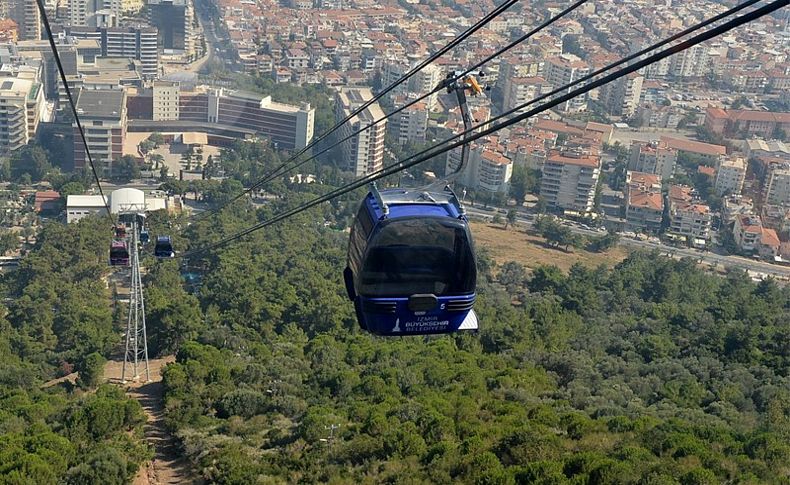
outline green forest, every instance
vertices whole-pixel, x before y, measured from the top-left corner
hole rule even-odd
[[[159,262],[144,258],[148,334],[152,356],[176,354],[176,361],[164,370],[166,421],[197,476],[217,484],[289,483],[652,484],[788,483],[790,476],[790,290],[769,280],[756,284],[739,271],[720,277],[705,273],[691,260],[676,261],[637,251],[613,268],[573,266],[567,274],[552,266],[529,271],[515,262],[496,265],[483,248],[478,248],[478,332],[434,337],[381,338],[360,332],[342,283],[349,220],[363,194],[359,192],[320,206],[219,249],[185,260]],[[111,384],[100,385],[98,369],[120,344],[124,308],[111,306],[105,258],[110,235],[106,220],[86,220],[76,225],[48,225],[18,271],[2,277],[4,302],[0,344],[0,483],[125,483],[151,454],[141,439],[142,409]],[[207,245],[328,190],[333,172],[326,172],[318,184],[275,183],[277,198],[266,203],[239,200],[218,216],[190,220],[154,214],[149,218],[152,235],[171,232],[178,252]],[[205,188],[210,203],[223,203],[254,173],[266,172],[266,149],[254,146],[233,152],[231,179]],[[78,370],[78,383],[41,388],[43,381]],[[198,282],[181,277],[186,272],[199,275]]]
[[[123,389],[101,383],[104,361],[121,341],[122,308],[113,308],[105,277],[109,272],[106,253],[111,234],[106,220],[89,219],[76,224],[66,225],[56,222],[48,224],[39,235],[36,249],[23,259],[18,271],[3,273],[0,282],[3,302],[0,306],[0,484],[31,485],[63,483],[70,484],[128,484],[142,462],[150,458],[152,453],[142,439],[143,412],[139,402],[126,398]],[[76,384],[67,381],[45,386],[45,382],[74,372],[80,372]]]
[[[199,475],[214,483],[380,483],[583,484],[626,483],[654,484],[785,483],[790,477],[790,291],[769,280],[756,284],[736,271],[725,278],[704,273],[691,260],[675,261],[650,253],[635,253],[613,269],[575,266],[566,275],[555,267],[542,267],[531,273],[514,262],[498,266],[479,248],[479,333],[437,337],[385,339],[360,332],[341,282],[347,238],[343,230],[362,193],[302,214],[189,263],[202,269],[202,285],[191,289],[202,320],[177,318],[194,305],[162,314],[158,327],[169,339],[178,361],[165,370],[167,421]],[[232,206],[223,215],[191,224],[184,233],[193,248],[206,245],[327,190],[327,186],[281,184],[275,202],[255,208],[245,203]],[[184,289],[167,285],[149,290],[178,292],[161,301],[181,302]],[[160,265],[161,270],[175,274],[177,267]]]

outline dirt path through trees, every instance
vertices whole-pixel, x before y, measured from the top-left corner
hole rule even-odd
[[[149,361],[151,382],[146,384],[144,370],[141,374],[141,380],[137,382],[129,381],[125,384],[129,396],[139,401],[145,412],[148,420],[144,430],[147,441],[155,450],[154,459],[148,464],[142,466],[134,480],[133,485],[187,484],[196,482],[189,472],[189,465],[180,454],[174,439],[165,427],[164,418],[162,370],[166,364],[174,361],[173,355],[160,359],[153,359]],[[121,385],[123,360],[111,360],[105,367],[105,380]]]

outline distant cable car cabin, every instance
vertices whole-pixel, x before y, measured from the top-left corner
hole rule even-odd
[[[140,234],[140,243],[144,245],[149,243],[150,239],[150,235],[147,229],[141,229]]]
[[[162,259],[167,258],[175,258],[175,252],[173,249],[171,238],[170,236],[158,236],[156,242],[154,253],[155,257]]]
[[[130,262],[130,257],[128,247],[126,242],[121,240],[113,240],[110,249],[110,266],[129,266]]]
[[[462,330],[478,330],[478,321],[473,309],[476,295],[476,258],[466,216],[456,196],[448,186],[441,192],[428,192],[394,189],[379,191],[373,185],[360,207],[351,232],[348,250],[348,262],[344,277],[349,298],[353,301],[360,327],[374,334],[391,336],[451,333]]]

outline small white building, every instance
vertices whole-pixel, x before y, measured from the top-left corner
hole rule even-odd
[[[105,200],[99,195],[69,195],[67,199],[66,213],[67,215],[67,223],[71,223],[76,222],[85,217],[96,214],[101,215],[106,215]]]
[[[112,192],[106,197],[107,205],[101,195],[69,195],[67,199],[67,223],[72,223],[90,215],[107,215],[106,205],[110,206],[111,214],[117,214],[123,212],[152,212],[157,210],[180,211],[182,207],[180,198],[151,193],[147,195],[141,190],[130,188],[122,188]]]

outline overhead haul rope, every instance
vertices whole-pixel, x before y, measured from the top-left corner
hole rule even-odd
[[[412,106],[421,101],[445,89],[446,86],[464,78],[474,71],[540,32],[590,0],[577,0],[577,1],[553,17],[547,20],[537,27],[463,71],[456,73],[428,92],[414,99],[384,116],[351,133],[315,154],[290,167],[285,166],[296,159],[307,150],[301,151],[284,162],[271,172],[255,182],[241,193],[225,202],[218,207],[196,217],[196,221],[201,220],[209,215],[219,213],[229,205],[253,191],[290,171],[300,167],[326,153],[350,139]],[[351,118],[346,118],[340,124]]]
[[[108,201],[104,194],[98,174],[93,161],[87,141],[84,129],[81,123],[77,109],[66,76],[65,72],[54,38],[44,4],[44,0],[36,0],[48,38],[49,42],[59,73],[61,81],[63,85],[76,123],[85,149],[86,157],[88,161],[108,215],[113,226],[117,225],[112,214]]]
[[[731,30],[775,11],[790,4],[790,0],[775,0],[761,7],[697,35],[687,40],[656,53],[583,86],[549,101],[538,107],[473,134],[464,132],[440,143],[429,149],[383,169],[374,174],[364,177],[299,206],[281,213],[267,220],[219,241],[186,253],[180,257],[188,257],[224,246],[251,233],[300,213],[313,207],[357,189],[369,183],[411,167],[472,141],[485,137],[499,130],[520,122],[631,73]],[[438,146],[460,138],[464,137],[461,141],[457,141],[437,150]],[[699,24],[686,31],[692,32],[701,28],[703,24]],[[530,103],[525,103],[511,111],[521,110]],[[666,39],[656,45],[666,45]],[[655,50],[654,45],[646,50]],[[628,61],[624,60],[615,64],[621,64]],[[493,120],[485,123],[489,126]],[[560,89],[567,90],[568,86]]]

